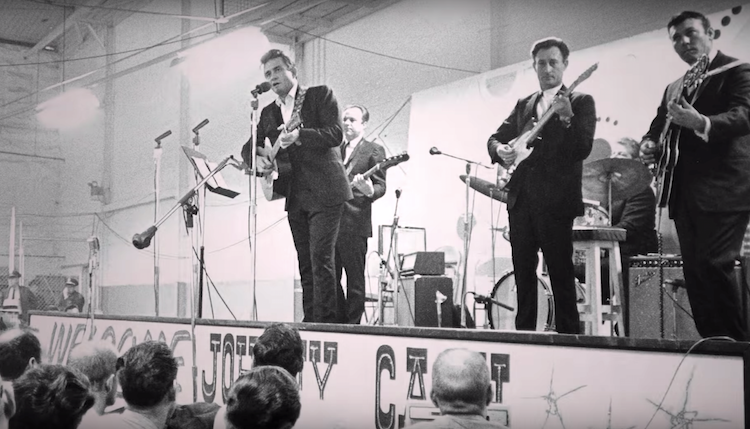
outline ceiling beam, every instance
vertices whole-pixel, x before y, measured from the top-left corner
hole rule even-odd
[[[32,47],[28,50],[27,54],[33,54],[43,49],[61,35],[78,20],[87,14],[89,9],[85,6],[93,6],[104,2],[101,0],[89,0],[84,4],[76,8],[70,16],[64,18],[63,22],[53,29]],[[64,6],[63,8],[63,13],[66,13]]]

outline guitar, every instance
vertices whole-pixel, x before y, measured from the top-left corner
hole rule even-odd
[[[385,159],[366,171],[366,172],[362,174],[364,180],[370,177],[374,174],[379,171],[384,171],[403,162],[408,161],[410,157],[405,151],[404,153]]]
[[[652,172],[656,179],[656,189],[657,205],[662,208],[667,206],[671,195],[673,180],[674,169],[678,161],[679,153],[678,141],[681,133],[682,127],[672,127],[672,119],[671,115],[667,115],[664,125],[659,138],[658,147],[662,147],[662,152],[656,165],[652,167]],[[699,86],[702,82],[706,75],[706,71],[709,64],[708,56],[704,54],[690,68],[686,73],[679,91],[676,91],[673,101],[677,103],[682,95],[684,89],[690,91]]]
[[[264,148],[260,148],[258,155],[264,158],[273,164],[273,169],[269,172],[264,174],[259,178],[262,191],[266,200],[271,201],[285,197],[286,187],[291,169],[291,165],[286,161],[280,160],[277,163],[277,157],[280,147],[280,135],[271,146],[268,139],[264,143]],[[297,115],[293,115],[289,122],[284,125],[284,131],[289,132],[294,130],[303,126],[301,119]]]
[[[512,165],[503,171],[499,168],[497,183],[498,188],[503,189],[507,184],[520,163],[530,156],[533,151],[534,142],[538,137],[541,131],[546,124],[558,111],[550,107],[535,124],[532,120],[526,123],[520,136],[507,143],[516,150],[516,158]],[[590,77],[593,72],[599,67],[597,62],[581,74],[573,83],[562,92],[555,96],[555,98],[568,97],[578,85]]]

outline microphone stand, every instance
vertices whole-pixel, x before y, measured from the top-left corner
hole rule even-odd
[[[438,154],[466,162],[466,181],[464,227],[464,235],[463,239],[464,245],[464,249],[462,261],[461,287],[459,295],[454,293],[454,296],[461,297],[461,315],[460,324],[462,328],[466,328],[466,310],[465,297],[467,289],[468,256],[470,245],[470,235],[469,216],[471,215],[469,206],[471,177],[470,173],[472,164],[489,169],[492,168],[477,162],[441,152],[436,148],[430,149],[430,154],[434,155]]]
[[[393,221],[391,227],[391,233],[389,250],[386,260],[386,264],[393,255],[394,267],[394,272],[392,275],[395,282],[395,286],[392,291],[395,292],[394,309],[394,324],[398,327],[398,301],[399,291],[403,291],[401,275],[401,265],[399,259],[397,243],[397,231],[399,226],[398,205],[400,198],[401,190],[397,188],[396,193],[396,204],[395,204]],[[412,310],[411,305],[406,295],[404,295],[411,317],[413,325],[414,317]],[[382,291],[381,294],[381,312],[380,316],[382,321],[384,308],[382,304]]]
[[[194,286],[193,295],[197,293],[196,300],[197,304],[193,311],[197,314],[197,318],[202,318],[203,288],[203,276],[205,265],[204,255],[205,223],[205,215],[198,218],[199,227],[198,232],[193,239],[194,250],[197,246],[199,250],[197,273],[195,269],[196,263],[195,251],[191,252],[191,258],[194,271],[194,277],[197,275],[197,291]],[[196,204],[184,206],[188,227],[193,227],[192,216],[205,212],[205,202],[206,188],[202,188],[200,192],[196,192]],[[196,152],[200,152],[200,139],[199,130],[210,122],[206,118],[191,130],[195,135],[193,138],[193,148]],[[198,171],[194,172],[196,183],[199,178]],[[195,286],[196,279],[193,279],[193,285]]]
[[[88,239],[90,247],[90,254],[88,267],[89,289],[88,318],[89,317],[91,326],[89,332],[89,340],[92,340],[94,335],[95,309],[94,303],[96,299],[95,293],[96,289],[94,287],[94,277],[93,273],[98,266],[98,260],[97,260],[99,248],[99,239],[95,236]]]
[[[257,253],[256,249],[257,241],[257,182],[256,178],[257,172],[256,158],[257,154],[257,138],[258,115],[259,103],[258,96],[260,91],[256,88],[250,92],[253,97],[251,101],[251,143],[250,166],[249,171],[245,170],[249,178],[249,190],[250,196],[248,210],[248,235],[251,258],[251,293],[252,299],[251,316],[251,320],[257,321],[256,278],[256,273]]]
[[[154,223],[158,220],[159,213],[160,191],[160,169],[162,152],[161,139],[157,138],[153,154],[154,164]],[[159,316],[159,262],[159,240],[154,237],[154,268],[153,266],[154,284],[155,310],[155,317]]]

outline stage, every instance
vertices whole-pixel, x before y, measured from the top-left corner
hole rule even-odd
[[[680,427],[721,428],[744,428],[748,418],[747,373],[750,344],[719,340],[700,342],[661,340],[465,329],[307,324],[295,324],[305,344],[305,366],[299,378],[303,409],[296,428],[398,428],[431,416],[436,411],[430,401],[431,367],[436,355],[446,348],[465,347],[485,354],[493,382],[493,400],[489,407],[490,418],[514,428],[669,428]],[[169,343],[179,364],[177,402],[184,403],[199,401],[222,403],[231,382],[252,364],[251,347],[268,323],[239,321],[198,320],[193,330],[190,319],[139,317],[97,317],[92,333],[90,320],[70,314],[31,312],[31,326],[36,329],[47,354],[44,362],[65,363],[72,348],[90,337],[112,342],[121,353],[136,343],[152,339]]]

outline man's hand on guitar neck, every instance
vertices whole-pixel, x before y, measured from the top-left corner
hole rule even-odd
[[[358,174],[353,177],[352,183],[354,187],[355,187],[367,197],[372,197],[375,191],[373,183],[370,178],[365,179],[362,174]]]
[[[680,126],[696,131],[700,134],[704,133],[707,128],[708,119],[696,110],[684,97],[680,97],[679,103],[672,101],[669,102],[667,106],[669,114],[673,123]]]
[[[290,131],[286,130],[285,124],[282,124],[277,128],[282,131],[278,138],[280,143],[280,147],[283,149],[288,147],[295,143],[298,143],[299,137],[299,130],[295,128],[294,130]]]
[[[571,119],[574,115],[572,109],[570,99],[566,97],[556,96],[553,100],[550,108],[554,110],[558,115],[562,121],[569,125]]]

